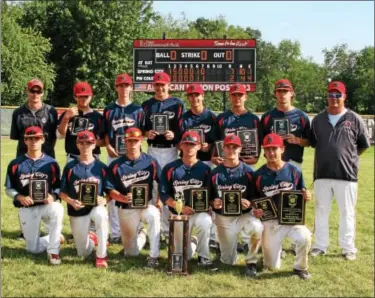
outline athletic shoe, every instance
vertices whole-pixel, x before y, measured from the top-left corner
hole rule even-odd
[[[58,254],[52,254],[48,253],[47,256],[49,264],[54,265],[59,265],[61,264],[61,260]]]
[[[346,260],[351,261],[357,260],[356,259],[356,254],[351,252],[349,252],[344,254],[343,255],[343,256]]]
[[[309,279],[313,278],[312,277],[312,276],[307,270],[303,270],[293,269],[293,273],[297,275],[302,279],[304,280]]]
[[[107,260],[106,256],[105,258],[102,258],[96,257],[96,268],[108,268]]]
[[[310,253],[312,257],[315,257],[319,255],[323,255],[327,254],[323,251],[317,248],[313,248],[315,249],[312,249],[311,253]]]
[[[148,257],[147,260],[146,268],[147,266],[147,268],[156,269],[159,265],[158,259],[156,258]]]
[[[257,277],[258,273],[257,275],[257,271],[256,264],[254,263],[250,263],[252,264],[246,264],[245,272],[245,276],[248,277],[253,278]]]
[[[211,239],[209,241],[209,245],[210,249],[216,250],[218,248],[218,244],[215,240]]]

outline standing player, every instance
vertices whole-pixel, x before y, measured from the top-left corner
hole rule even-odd
[[[209,166],[197,159],[197,153],[201,148],[201,142],[199,134],[194,131],[188,131],[183,134],[180,143],[180,147],[183,154],[182,158],[167,164],[164,168],[162,174],[162,181],[160,191],[162,201],[168,206],[170,213],[177,214],[175,209],[176,203],[174,198],[176,194],[183,195],[185,205],[183,206],[182,214],[190,216],[189,221],[189,228],[188,243],[190,243],[188,251],[188,258],[191,259],[196,249],[198,254],[198,266],[213,266],[209,256],[209,243],[210,229],[212,225],[212,220],[210,216],[207,212],[196,212],[192,207],[192,203],[190,200],[190,193],[194,188],[207,187],[207,180],[211,170]],[[178,222],[176,226],[175,240],[176,250],[183,250],[180,246],[183,232],[182,222]],[[198,239],[197,244],[193,244],[191,240],[191,232],[193,227],[197,227]]]
[[[145,134],[147,138],[148,148],[148,154],[155,158],[162,169],[167,164],[177,159],[177,147],[178,139],[177,135],[178,131],[178,122],[184,111],[184,105],[181,99],[173,97],[169,94],[170,82],[169,74],[162,72],[154,74],[153,83],[155,94],[153,97],[143,103],[142,107],[145,113]],[[160,113],[168,115],[169,123],[169,129],[162,135],[157,132],[153,129],[152,115],[156,113]],[[162,224],[161,229],[163,234],[167,239],[169,229],[168,216],[169,212],[167,206],[164,206],[162,214]]]
[[[310,120],[306,114],[292,105],[295,95],[292,84],[286,79],[280,79],[275,84],[274,91],[274,95],[276,98],[276,107],[264,114],[261,119],[262,134],[265,135],[275,131],[273,124],[273,119],[288,119],[290,124],[290,134],[288,134],[284,137],[285,150],[282,157],[282,161],[287,161],[298,167],[301,171],[302,167],[304,148],[305,147],[309,146],[308,138],[310,130]]]
[[[132,78],[127,74],[119,74],[116,79],[115,83],[117,94],[117,100],[106,106],[103,113],[104,117],[104,126],[106,146],[108,154],[107,166],[114,160],[120,157],[120,153],[116,151],[116,143],[123,141],[126,129],[130,127],[137,127],[143,130],[144,126],[144,113],[142,107],[136,104],[131,101],[131,93],[133,89],[133,85]],[[109,203],[109,219],[111,231],[110,242],[114,243],[118,243],[121,241],[120,236],[120,229],[118,215],[118,210],[115,204],[115,200],[111,200]]]
[[[346,87],[342,82],[334,81],[329,84],[328,91],[328,108],[313,118],[310,139],[311,146],[315,149],[314,176],[314,191],[316,199],[315,208],[315,242],[311,255],[316,256],[325,254],[329,245],[329,217],[333,196],[335,195],[340,215],[339,232],[339,244],[342,249],[342,254],[346,260],[355,260],[357,251],[355,244],[356,227],[355,216],[355,208],[357,200],[359,157],[370,145],[365,126],[360,116],[354,112],[345,108]]]
[[[141,152],[141,148],[143,137],[142,131],[138,128],[133,127],[126,130],[125,139],[127,150],[126,155],[122,156],[111,163],[110,168],[112,179],[110,194],[111,198],[114,199],[117,207],[121,231],[121,235],[125,256],[135,256],[139,254],[146,242],[146,236],[142,229],[139,233],[138,228],[141,220],[148,224],[148,234],[150,241],[150,251],[146,266],[149,268],[154,268],[158,267],[159,248],[160,240],[160,212],[157,208],[161,208],[158,197],[156,202],[152,202],[152,196],[154,184],[153,181],[159,182],[161,169],[156,160],[147,154]],[[138,184],[147,185],[148,189],[148,204],[146,209],[130,209],[132,199],[131,186],[135,186]]]
[[[237,262],[237,234],[243,230],[249,236],[249,250],[247,254],[245,275],[249,277],[257,277],[257,271],[256,266],[257,258],[257,254],[260,244],[262,235],[263,227],[261,222],[251,214],[251,201],[253,193],[252,188],[253,176],[254,172],[249,166],[239,160],[239,155],[242,149],[241,139],[237,136],[232,134],[225,137],[223,150],[225,155],[224,162],[212,171],[209,178],[209,184],[211,196],[211,205],[216,213],[216,218],[215,220],[221,255],[220,259],[222,263],[232,265]],[[223,213],[222,191],[241,191],[240,215],[228,215]]]
[[[45,140],[43,130],[37,126],[31,126],[26,129],[24,135],[24,141],[27,147],[27,154],[18,157],[9,163],[5,185],[6,189],[6,194],[13,199],[13,203],[15,207],[19,208],[19,216],[24,237],[26,241],[26,250],[36,254],[47,250],[49,264],[56,265],[62,264],[59,256],[61,231],[63,223],[63,206],[57,201],[60,188],[60,169],[55,159],[52,158],[42,152],[42,146]],[[34,180],[44,180],[48,189],[48,193],[43,202],[34,202],[29,191],[30,183],[38,183],[38,181],[32,182]],[[42,219],[49,227],[49,235],[40,238],[40,225]]]
[[[96,145],[96,138],[92,132],[86,130],[78,133],[77,140],[77,146],[80,153],[79,157],[69,162],[65,167],[62,175],[60,197],[68,204],[68,212],[72,232],[77,251],[78,256],[88,257],[92,252],[95,245],[98,246],[96,253],[96,267],[107,268],[107,249],[108,227],[108,213],[105,205],[107,201],[103,196],[104,192],[108,193],[108,169],[105,164],[98,160],[93,155]],[[90,182],[97,184],[97,205],[93,206],[84,205],[79,199],[80,183]],[[95,229],[97,234],[89,232],[91,220],[95,223]]]
[[[60,115],[57,131],[57,137],[60,139],[65,138],[65,150],[67,154],[67,162],[79,157],[79,150],[76,143],[77,137],[77,133],[80,131],[87,130],[92,131],[95,136],[96,142],[96,146],[93,153],[96,158],[98,158],[100,153],[100,147],[105,145],[103,130],[103,126],[104,118],[100,113],[90,108],[90,104],[93,94],[91,85],[86,82],[79,82],[74,85],[73,91],[77,106],[69,109]]]
[[[302,173],[298,168],[291,164],[282,160],[282,156],[285,149],[282,137],[274,133],[270,133],[264,138],[263,147],[264,153],[267,163],[261,167],[256,171],[254,179],[256,187],[256,197],[260,198],[265,197],[273,197],[276,206],[279,206],[278,197],[280,191],[293,190],[303,191],[306,202],[311,199],[310,192],[305,189],[305,187]],[[271,269],[279,269],[281,265],[282,242],[285,237],[290,238],[296,245],[295,249],[296,253],[296,260],[294,267],[293,273],[298,275],[302,279],[308,279],[312,277],[308,272],[308,255],[311,244],[311,233],[305,225],[279,225],[277,220],[274,219],[263,222],[264,229],[263,233],[262,244],[264,258],[263,259],[264,267]],[[263,213],[263,209],[254,209],[253,212],[257,217],[261,217]]]

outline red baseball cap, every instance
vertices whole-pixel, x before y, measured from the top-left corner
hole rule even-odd
[[[86,130],[78,133],[77,138],[77,142],[85,142],[96,143],[96,139],[93,133],[93,132]]]
[[[141,130],[139,128],[133,127],[132,128],[128,128],[125,132],[125,140],[130,140],[132,139],[141,140],[143,139],[143,135]]]
[[[199,84],[192,84],[187,87],[186,92],[188,95],[191,94],[197,93],[198,94],[204,94],[204,91],[201,85]]]
[[[333,91],[337,91],[343,94],[346,94],[346,88],[345,84],[339,81],[334,81],[330,83],[328,87],[328,92]]]
[[[74,85],[73,92],[75,96],[92,96],[93,94],[93,92],[90,84],[86,82],[78,82]]]
[[[156,73],[153,78],[153,84],[169,84],[170,82],[170,78],[168,74],[164,72],[158,72],[160,73]]]
[[[226,146],[224,145],[234,144],[232,145],[242,146],[242,143],[240,137],[234,134],[229,134],[231,135],[226,135],[224,139],[223,145]]]
[[[32,126],[30,127],[29,127],[25,130],[24,135],[25,138],[29,137],[40,136],[44,136],[44,133],[41,127],[37,126]]]
[[[183,135],[181,139],[180,143],[191,143],[196,145],[201,144],[201,140],[199,134],[195,131],[186,131]]]
[[[31,80],[27,83],[28,90],[29,89],[30,89],[36,86],[43,90],[44,86],[42,82],[40,82],[42,81],[36,78],[35,78]]]
[[[229,94],[239,93],[242,94],[247,94],[245,85],[239,84],[233,84],[235,85],[231,85],[229,90]]]
[[[291,83],[288,79],[281,79],[277,81],[276,82],[274,87],[274,91],[279,90],[286,90],[293,91],[293,87]]]
[[[115,84],[117,86],[121,84],[126,84],[133,85],[132,77],[127,74],[120,74],[116,77]]]
[[[279,135],[275,133],[271,133],[267,135],[266,135],[263,140],[263,144],[262,146],[263,148],[274,147],[284,147],[284,143],[282,137]]]

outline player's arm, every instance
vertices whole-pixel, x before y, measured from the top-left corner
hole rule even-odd
[[[117,190],[118,188],[119,180],[118,165],[119,164],[115,161],[110,164],[110,165],[108,169],[108,175],[106,185],[107,192],[110,198],[114,200],[123,203],[128,204],[130,203],[132,198],[131,193],[129,193],[126,195],[124,195]]]
[[[62,113],[59,119],[59,123],[56,134],[57,136],[57,138],[61,139],[65,137],[70,119],[78,115],[78,109],[77,107],[73,107],[63,112],[65,113]]]
[[[165,132],[164,137],[165,135],[166,140],[170,140],[177,139],[178,131],[178,125],[176,125]],[[176,122],[177,124],[182,117],[182,116],[185,111],[183,102],[182,101],[179,101],[178,105],[177,103],[177,110],[175,116]]]
[[[5,184],[5,191],[8,197],[10,197],[13,201],[14,206],[17,207],[26,206],[24,207],[33,205],[33,200],[28,196],[24,196],[20,194],[17,188],[17,182],[16,180],[18,175],[17,166],[16,164],[10,163],[8,166]]]
[[[360,118],[357,119],[358,123],[358,130],[357,141],[358,155],[360,155],[364,153],[370,146],[370,141],[368,137],[366,127],[363,120]]]
[[[51,164],[51,184],[49,188],[49,191],[48,196],[45,201],[45,203],[50,203],[59,200],[60,202],[60,197],[59,197],[61,181],[60,176],[60,168],[57,162],[55,162]]]
[[[49,132],[51,135],[53,149],[55,147],[57,138],[56,131],[57,133],[58,119],[58,115],[57,111],[52,105],[49,111],[49,112],[51,119],[51,127],[48,127]]]
[[[158,211],[162,212],[163,203],[160,197],[159,186],[161,183],[161,179],[162,171],[160,166],[156,159],[155,158],[152,162],[153,166],[154,176],[153,178],[154,186],[155,187],[157,188],[158,192],[156,199],[155,206],[160,210]]]
[[[73,183],[72,179],[71,181],[71,176],[72,170],[68,165],[70,164],[66,165],[63,171],[62,177],[61,177],[59,197],[68,204],[72,206],[75,210],[78,210],[84,207],[84,206],[79,200],[73,199],[69,196],[69,185]]]
[[[108,134],[105,134],[105,140],[106,148],[108,155],[112,158],[118,157],[119,156],[116,151],[110,143],[110,139]]]
[[[293,134],[289,134],[284,137],[285,140],[289,143],[298,145],[302,147],[309,147],[310,143],[308,138],[310,131],[310,121],[307,115],[304,115],[300,117],[302,129],[301,133],[301,137],[297,137],[297,136]]]
[[[12,115],[11,129],[10,132],[10,139],[15,140],[20,140],[21,134],[21,133],[18,126],[17,121],[17,115],[16,110],[15,110]]]

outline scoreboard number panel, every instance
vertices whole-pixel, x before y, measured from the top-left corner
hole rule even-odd
[[[252,39],[206,39],[202,40],[192,39],[176,39],[156,40],[140,39],[133,42],[133,55],[134,61],[133,78],[135,87],[134,91],[153,92],[152,84],[153,76],[159,72],[164,72],[168,73],[171,79],[171,91],[184,91],[187,86],[192,83],[200,83],[205,91],[228,91],[231,84],[238,83],[244,84],[249,92],[256,92],[256,40]]]

